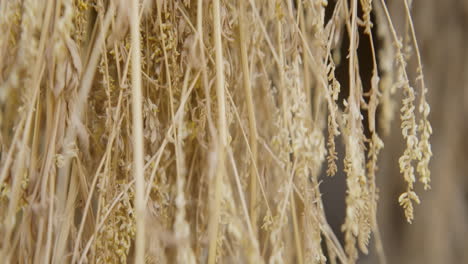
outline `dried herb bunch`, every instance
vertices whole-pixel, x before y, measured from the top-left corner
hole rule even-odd
[[[399,161],[400,170],[407,185],[406,191],[398,198],[408,222],[413,220],[414,202],[421,202],[414,190],[417,177],[428,189],[430,182],[429,161],[431,157],[429,110],[420,56],[411,15],[411,0],[401,1],[406,14],[406,32],[398,33],[384,0],[300,0],[296,1],[266,0],[183,0],[178,1],[148,0],[56,0],[50,1],[0,0],[0,26],[4,33],[0,39],[0,220],[0,259],[10,263],[334,263],[356,263],[360,251],[367,254],[372,234],[381,260],[385,261],[377,225],[378,189],[376,184],[378,156],[384,144],[378,131],[388,131],[400,94],[402,98],[400,113],[402,137],[406,147]],[[340,242],[328,223],[320,189],[322,175],[334,176],[342,166],[346,177],[346,216],[342,228],[344,243]],[[372,61],[369,84],[364,81],[358,50],[364,42],[368,42]],[[345,60],[347,86],[335,73]],[[408,68],[411,55],[416,55],[417,69]]]

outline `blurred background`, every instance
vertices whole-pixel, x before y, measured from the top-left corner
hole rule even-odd
[[[416,184],[416,191],[421,199],[421,204],[415,207],[415,219],[411,225],[406,222],[402,208],[398,205],[398,197],[404,191],[405,185],[398,166],[398,159],[404,149],[398,114],[393,121],[390,133],[385,136],[381,133],[385,146],[381,154],[377,177],[379,192],[378,220],[388,263],[468,263],[468,144],[466,139],[468,130],[468,0],[420,0],[413,2],[412,14],[423,62],[423,70],[429,91],[428,96],[431,107],[430,119],[433,129],[433,134],[431,139],[433,156],[430,164],[432,181],[431,190],[425,191],[420,184]],[[340,234],[340,227],[344,220],[344,206],[345,180],[344,175],[337,175],[333,178],[323,177],[321,186],[327,216],[336,233]],[[399,32],[405,32],[403,1],[388,1],[393,21]],[[369,255],[360,257],[357,263],[379,263],[372,246]],[[414,55],[408,68],[416,69]],[[397,103],[401,102],[400,97],[397,93]],[[342,75],[346,76],[346,65]],[[347,82],[346,78],[342,78],[340,82]]]
[[[402,188],[395,183],[394,178],[399,176],[396,166],[389,164],[382,164],[381,186],[391,185],[392,188],[382,188],[382,205],[379,218],[386,247],[389,263],[468,263],[468,182],[467,178],[468,144],[465,138],[468,134],[468,48],[468,0],[447,0],[443,1],[427,0],[425,1],[414,1],[413,6],[414,20],[424,64],[424,72],[429,90],[429,99],[431,106],[431,120],[433,128],[432,149],[434,154],[431,165],[432,171],[432,190],[424,191],[420,188],[422,203],[416,209],[415,222],[411,225],[406,224],[400,216],[395,219],[394,215],[402,212],[397,208],[395,195],[388,191]],[[392,144],[388,144],[384,155],[396,156],[391,153],[402,149]],[[395,7],[400,1],[393,1],[396,18],[401,8]],[[384,157],[384,161],[396,164],[396,160]],[[396,135],[395,143],[399,136],[396,132],[391,135]]]

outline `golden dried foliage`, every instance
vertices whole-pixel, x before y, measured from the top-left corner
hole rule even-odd
[[[397,91],[402,91],[401,128],[406,147],[398,163],[408,188],[398,199],[409,222],[413,220],[413,202],[420,203],[414,188],[417,173],[426,190],[430,182],[429,161],[432,154],[429,139],[432,133],[421,62],[408,1],[403,1],[409,27],[403,42],[395,29],[384,0],[337,0],[332,4],[325,0],[285,1],[250,0],[240,1],[214,0],[163,1],[57,0],[52,1],[13,0],[0,2],[0,27],[4,33],[0,40],[0,146],[1,150],[0,171],[0,258],[8,263],[127,263],[134,259],[138,263],[321,263],[328,262],[356,263],[360,251],[367,254],[370,238],[374,233],[377,244],[381,243],[377,227],[378,189],[376,184],[378,156],[384,144],[377,131],[390,127]],[[346,241],[342,245],[328,223],[320,189],[321,175],[337,175],[339,161],[343,162],[347,186],[345,219],[342,229]],[[370,85],[362,80],[358,49],[362,41],[369,41],[372,66]],[[415,51],[418,63],[416,83],[410,82],[407,51]],[[345,59],[348,63],[346,87],[341,84],[336,72]],[[422,91],[418,94],[413,87],[419,85]],[[345,35],[350,45],[343,47]],[[341,49],[348,52],[341,59]],[[383,250],[377,252],[384,259]]]

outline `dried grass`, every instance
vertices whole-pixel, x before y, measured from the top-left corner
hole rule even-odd
[[[414,202],[421,202],[414,190],[417,174],[425,189],[429,188],[430,176],[428,165],[432,154],[429,139],[432,133],[421,59],[408,0],[402,3],[408,30],[402,34],[397,33],[384,0],[290,1],[247,0],[243,1],[154,1],[58,0],[54,1],[13,0],[0,2],[0,26],[5,34],[0,39],[0,144],[1,150],[0,173],[0,258],[7,263],[323,263],[356,263],[360,253],[368,254],[371,236],[381,263],[386,262],[377,221],[378,188],[376,184],[378,156],[384,144],[379,133],[389,131],[397,102],[396,91],[402,91],[401,128],[406,148],[398,163],[408,188],[398,199],[409,223],[413,220]],[[335,176],[342,161],[346,175],[346,215],[342,230],[345,240],[341,243],[327,221],[319,182],[330,180],[321,175]],[[363,41],[369,42],[372,65],[369,84],[364,81],[358,49]],[[407,64],[412,53],[417,57],[417,78],[412,82]],[[347,85],[334,73],[347,60]],[[345,36],[350,46],[344,47]],[[344,147],[344,156],[338,153]]]

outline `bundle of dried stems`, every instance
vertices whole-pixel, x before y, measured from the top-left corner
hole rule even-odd
[[[402,138],[407,146],[399,160],[399,168],[408,187],[398,198],[408,222],[413,220],[414,203],[420,202],[414,188],[417,177],[428,189],[430,182],[429,161],[431,157],[429,111],[420,56],[411,14],[411,0],[402,0],[400,8],[405,11],[406,32],[397,32],[384,0],[300,0],[296,1],[244,0],[183,0],[178,1],[148,0],[2,0],[0,4],[0,24],[3,34],[0,38],[0,220],[0,259],[6,263],[301,263],[356,263],[360,252],[367,254],[371,235],[381,262],[386,262],[377,222],[378,187],[376,183],[378,155],[384,144],[380,134],[387,132],[396,111],[398,92],[403,94],[400,111]],[[334,176],[342,166],[346,176],[346,216],[342,228],[345,242],[341,243],[328,223],[320,190],[322,175]],[[363,72],[359,50],[364,42],[369,43],[372,72]],[[346,66],[346,86],[335,74],[337,68]],[[417,69],[406,67],[411,54],[417,59]],[[343,155],[338,154],[338,146],[345,149]],[[362,75],[370,76],[368,83]]]

